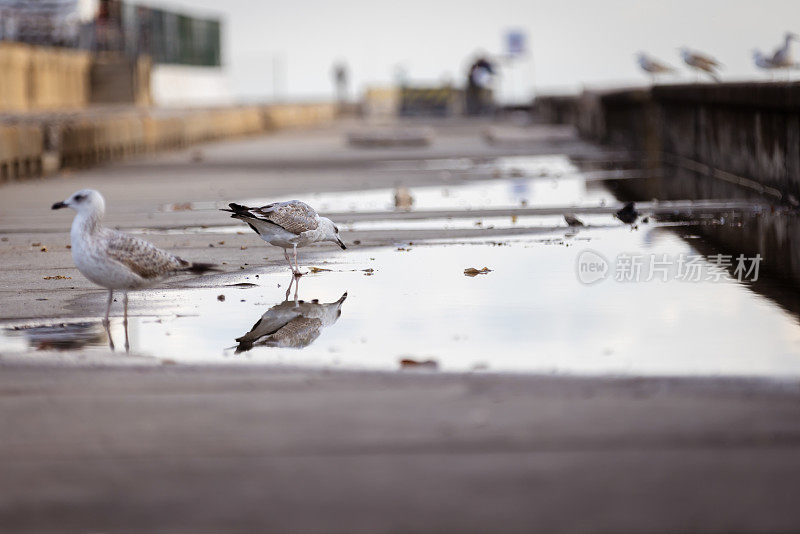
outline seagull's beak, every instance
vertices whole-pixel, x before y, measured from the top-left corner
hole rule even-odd
[[[65,208],[69,207],[68,206],[65,202],[61,201],[59,202],[57,202],[52,205],[51,209],[54,210]]]
[[[339,246],[343,249],[345,249],[347,248],[343,242],[342,243],[341,239],[337,237],[337,242]]]

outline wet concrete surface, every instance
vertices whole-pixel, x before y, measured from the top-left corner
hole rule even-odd
[[[672,258],[702,255],[703,276],[714,274],[708,258],[724,252],[696,235],[701,225],[728,224],[737,210],[762,209],[757,205],[683,203],[680,222],[653,219],[632,229],[610,215],[621,206],[597,175],[584,174],[567,156],[599,160],[612,156],[577,140],[566,128],[536,127],[504,144],[499,128],[486,143],[486,123],[452,122],[432,124],[434,139],[430,147],[361,149],[346,146],[346,126],[205,146],[200,161],[192,151],[4,187],[0,215],[0,419],[10,431],[0,436],[3,475],[0,484],[0,526],[14,532],[99,531],[486,532],[553,532],[791,531],[800,528],[800,518],[790,497],[800,482],[797,427],[800,329],[795,311],[773,295],[795,290],[771,279],[770,292],[717,271],[717,281],[650,280],[581,282],[576,270],[586,250],[612,261],[622,254]],[[49,205],[84,187],[96,187],[107,196],[107,223],[139,235],[190,260],[218,262],[224,273],[182,278],[131,295],[131,354],[107,351],[108,333],[98,324],[106,296],[74,270],[68,247],[70,214],[49,211]],[[287,293],[290,277],[281,253],[215,208],[229,201],[265,201],[300,197],[339,218],[349,250],[320,246],[301,250],[301,264],[311,272]],[[391,198],[397,185],[406,186],[416,200],[410,211],[394,211]],[[119,342],[122,326],[117,302],[109,334]],[[570,229],[560,213],[576,213],[587,226]],[[650,203],[645,209],[667,215],[678,208]],[[430,366],[401,366],[402,360],[435,362]],[[491,271],[466,277],[467,267]]]
[[[800,522],[795,496],[800,475],[798,386],[748,381],[649,379],[595,379],[436,373],[357,373],[263,368],[140,367],[136,369],[4,366],[0,375],[0,407],[5,429],[1,439],[0,528],[8,532],[241,532],[791,532]]]

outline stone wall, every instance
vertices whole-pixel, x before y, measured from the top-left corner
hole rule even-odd
[[[627,181],[618,188],[632,199],[690,200],[709,199],[753,199],[753,213],[734,214],[722,224],[701,227],[701,232],[733,253],[760,254],[765,258],[764,266],[774,274],[787,277],[800,285],[800,219],[797,208],[800,202],[800,83],[745,83],[657,86],[651,89],[634,89],[584,94],[576,100],[577,111],[575,122],[583,137],[626,151],[642,168],[658,170],[649,179]]]

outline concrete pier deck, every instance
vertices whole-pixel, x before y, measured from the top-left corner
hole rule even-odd
[[[0,353],[0,532],[151,532],[434,533],[523,532],[671,533],[676,532],[795,532],[800,530],[800,386],[796,379],[604,377],[485,373],[335,371],[292,367],[175,364],[172,360],[94,353]],[[48,206],[84,186],[102,190],[109,204],[108,225],[129,229],[229,224],[225,214],[180,207],[183,202],[207,203],[325,191],[342,191],[393,186],[401,176],[408,185],[442,184],[442,170],[389,171],[384,162],[542,154],[572,154],[601,159],[603,152],[576,139],[570,128],[541,126],[527,145],[515,135],[507,145],[496,134],[488,145],[481,136],[485,124],[455,121],[434,125],[434,142],[428,147],[360,149],[346,146],[347,125],[216,144],[43,179],[4,184],[0,195],[0,321],[95,316],[104,296],[75,271],[67,247],[71,213],[51,212]],[[282,270],[282,255],[257,244],[254,235],[246,249],[228,233],[163,233],[146,237],[190,259],[218,262],[236,260],[230,270],[251,265]],[[390,246],[399,239],[396,231],[347,232],[345,240],[363,247]],[[222,275],[173,281],[172,287],[214,287]],[[303,251],[308,262],[323,258],[325,249]],[[450,239],[477,235],[478,229],[447,233]],[[442,237],[442,231],[404,235]],[[44,280],[54,274],[71,277],[65,280]],[[481,235],[491,237],[501,232],[483,229]]]

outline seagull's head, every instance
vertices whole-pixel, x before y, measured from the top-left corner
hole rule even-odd
[[[339,230],[337,226],[329,219],[324,217],[320,217],[320,222],[322,228],[325,233],[325,241],[333,242],[339,245],[343,249],[347,248],[341,239],[339,235]]]
[[[71,208],[80,214],[93,214],[102,216],[105,211],[105,202],[103,197],[98,191],[90,189],[85,189],[73,193],[66,201],[57,202],[51,206],[53,210],[64,208]]]
[[[800,41],[800,37],[797,33],[791,32],[786,32],[785,35],[785,39],[787,42],[791,40],[793,40]]]

